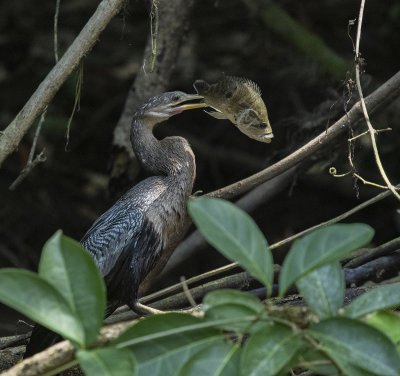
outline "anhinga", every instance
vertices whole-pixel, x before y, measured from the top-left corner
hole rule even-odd
[[[108,315],[119,305],[126,304],[135,311],[139,285],[155,265],[162,252],[173,246],[184,235],[183,231],[186,214],[186,204],[193,187],[196,169],[194,154],[187,140],[181,137],[169,137],[159,140],[153,135],[154,126],[185,110],[206,107],[204,103],[197,102],[204,97],[176,91],[166,93],[153,97],[137,110],[133,117],[131,129],[131,142],[134,150],[143,167],[155,175],[144,180],[133,187],[108,210],[96,220],[80,242],[93,256],[107,287]],[[45,328],[36,325],[25,353],[24,357],[30,356],[57,342],[60,338]]]

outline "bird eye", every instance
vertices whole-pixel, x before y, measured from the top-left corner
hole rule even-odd
[[[174,95],[172,99],[174,102],[179,101],[180,100],[180,96],[178,95]]]

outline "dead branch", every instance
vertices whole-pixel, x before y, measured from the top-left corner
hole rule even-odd
[[[350,260],[345,263],[345,268],[355,268],[380,257],[386,256],[396,251],[400,251],[400,236],[394,239],[375,248],[369,249],[360,249],[355,256]]]
[[[32,170],[33,169],[40,163],[46,162],[47,158],[45,154],[43,149],[33,160],[27,162],[27,163],[13,183],[10,185],[9,189],[12,191],[16,189]]]
[[[400,262],[400,252],[395,250],[392,254],[375,259],[357,267],[353,268],[344,268],[345,278],[347,286],[360,285],[367,281],[379,282],[388,278],[398,275],[398,273]]]
[[[75,357],[75,350],[69,341],[63,341],[25,360],[6,371],[1,374],[3,376],[33,376],[42,375],[57,370],[67,369],[65,367],[70,367],[76,364]],[[96,347],[102,347],[108,344],[137,321],[130,321],[103,327],[96,342]]]
[[[38,115],[41,114],[65,81],[77,66],[85,55],[88,53],[98,39],[100,34],[111,20],[120,10],[125,0],[102,0],[92,16],[63,56],[48,74],[15,118],[0,135],[0,168],[5,158],[16,149],[24,135],[28,130]]]

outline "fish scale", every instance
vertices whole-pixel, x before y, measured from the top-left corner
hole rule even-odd
[[[211,116],[218,119],[228,119],[243,133],[251,138],[261,142],[270,143],[273,137],[272,129],[268,117],[266,106],[261,97],[261,91],[258,85],[252,81],[246,78],[230,76],[225,76],[223,79],[213,84],[210,84],[203,80],[197,80],[193,85],[198,94],[204,96],[204,102],[215,111],[204,111]]]

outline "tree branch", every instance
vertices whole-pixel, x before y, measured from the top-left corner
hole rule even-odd
[[[270,249],[273,250],[283,245],[288,244],[296,239],[309,233],[319,228],[333,224],[343,220],[363,209],[391,195],[390,190],[379,194],[347,211],[337,216],[319,224],[306,229],[280,241],[270,245]],[[188,279],[185,281],[188,285],[196,283],[202,280],[207,279],[226,272],[238,266],[238,263],[232,263],[213,270],[209,271]],[[142,298],[139,300],[144,303],[170,293],[180,290],[181,286],[180,284],[175,284],[157,292]],[[202,246],[203,242],[205,241],[198,232],[194,232],[192,246],[195,246],[197,249]],[[400,188],[400,185],[396,186]]]
[[[63,341],[31,357],[26,359],[22,362],[17,364],[13,367],[1,374],[3,376],[34,376],[43,375],[61,368],[63,368],[67,365],[73,366],[72,365],[76,364],[75,357],[75,351],[72,345],[69,341]],[[137,321],[124,322],[103,327],[97,340],[95,346],[97,347],[101,347],[105,346],[115,339],[127,329],[137,322]]]
[[[100,34],[111,20],[119,11],[126,0],[102,0],[92,16],[63,56],[48,74],[15,118],[0,135],[0,167],[7,156],[13,152],[38,115],[41,114],[65,81],[77,66],[81,60],[90,50],[98,39]]]

